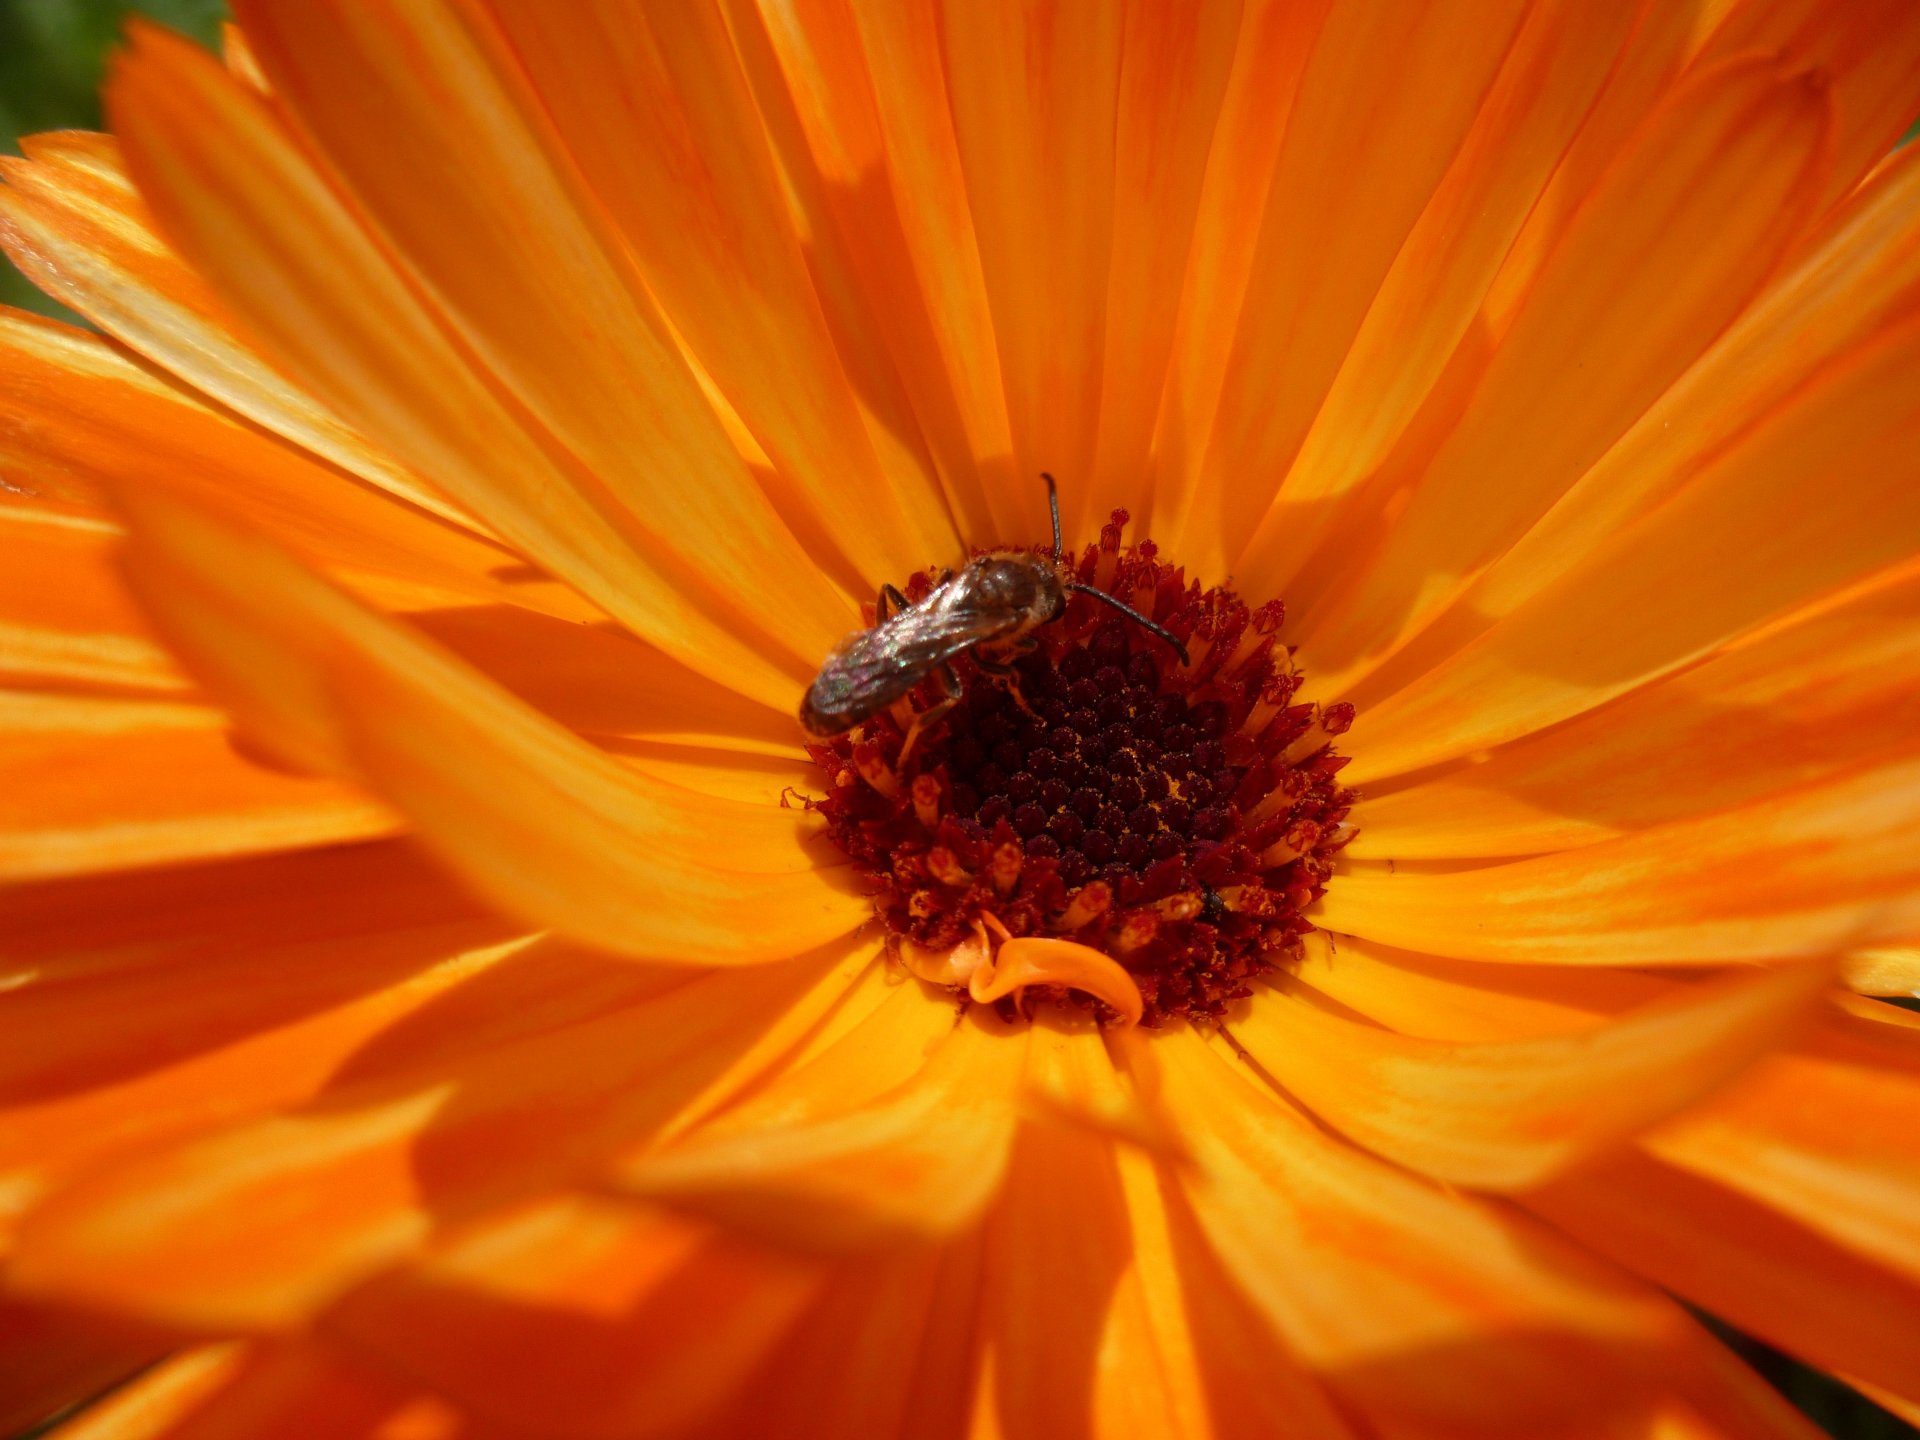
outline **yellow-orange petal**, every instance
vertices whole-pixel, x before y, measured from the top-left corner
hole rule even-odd
[[[19,881],[354,841],[393,833],[400,823],[389,809],[345,785],[271,769],[237,751],[225,716],[211,707],[170,701],[83,697],[0,689],[0,880]]]
[[[1916,418],[1907,400],[1920,373],[1920,326],[1909,319],[1858,354],[1814,377],[1799,395],[1719,456],[1692,485],[1636,522],[1595,543],[1577,564],[1414,684],[1360,713],[1345,743],[1355,784],[1429,765],[1543,728],[1697,659],[1743,633],[1908,557],[1912,535],[1920,532],[1920,485],[1916,485]],[[1737,567],[1714,562],[1737,554]]]
[[[88,1401],[158,1361],[178,1342],[170,1333],[109,1318],[0,1297],[0,1351],[9,1363],[0,1371],[0,1432],[28,1435],[41,1422],[72,1405]]]
[[[1345,852],[1355,859],[1456,859],[1529,854],[1571,848],[1740,805],[1910,749],[1920,707],[1920,569],[1903,567],[1856,595],[1826,604],[1706,661],[1543,732],[1513,742],[1355,807],[1359,835]]]
[[[19,474],[23,487],[57,493],[46,481],[71,481],[84,491],[84,503],[100,505],[108,488],[124,482],[189,494],[258,526],[384,606],[405,610],[430,605],[485,603],[526,606],[575,622],[602,618],[602,612],[537,572],[531,575],[513,552],[401,505],[222,414],[100,336],[18,312],[0,312],[0,426],[30,458]]]
[[[1745,1330],[1814,1364],[1899,1388],[1920,1371],[1920,1285],[1837,1245],[1817,1232],[1731,1190],[1632,1152],[1601,1162],[1525,1197],[1525,1203],[1585,1245]]]
[[[43,289],[161,368],[267,430],[428,511],[472,529],[475,521],[352,431],[255,354],[201,279],[154,231],[151,218],[127,176],[118,145],[110,136],[68,131],[28,139],[28,162],[0,162],[0,247]]]
[[[1631,1406],[1649,1389],[1682,1328],[1677,1309],[1510,1210],[1432,1185],[1331,1138],[1249,1074],[1244,1064],[1189,1033],[1170,1032],[1157,1041],[1170,1101],[1186,1117],[1198,1167],[1181,1179],[1199,1226],[1263,1321],[1333,1390],[1372,1419],[1423,1433],[1549,1433],[1550,1426]]]
[[[1352,685],[1347,697],[1362,705],[1399,688],[1531,598],[1579,561],[1595,540],[1636,519],[1687,484],[1714,455],[1791,398],[1809,377],[1863,346],[1909,310],[1920,283],[1920,238],[1909,220],[1920,192],[1920,151],[1902,149],[1806,239],[1804,252],[1648,410],[1529,530],[1473,580],[1454,603],[1395,655]]]
[[[1380,870],[1342,876],[1320,905],[1322,926],[1385,944],[1467,959],[1587,964],[1656,965],[1823,955],[1910,935],[1920,928],[1920,860],[1908,842],[1920,803],[1920,760],[1864,766],[1834,779],[1703,819],[1675,822],[1600,845],[1498,865],[1428,875]]]
[[[1647,972],[1584,966],[1526,966],[1446,959],[1383,946],[1353,936],[1307,935],[1295,977],[1343,1006],[1404,1035],[1459,1044],[1469,1044],[1572,1034],[1592,1029],[1614,1015],[1669,995],[1680,982]]]
[[[1063,9],[1039,5],[959,6],[941,10],[941,44],[952,123],[993,323],[1017,477],[1052,469],[1068,481],[1068,505],[1084,504],[1087,489],[1071,478],[1092,475],[1100,419],[1107,288],[1113,238],[1116,113],[1126,6],[1110,4]],[[1015,510],[1044,535],[1044,495],[1036,488]]]
[[[1420,409],[1477,316],[1510,246],[1611,69],[1635,18],[1625,7],[1563,2],[1539,5],[1528,15],[1459,150],[1380,286],[1276,499],[1242,549],[1236,573],[1257,576],[1272,594],[1289,594],[1288,580],[1348,513],[1338,502],[1372,476]]]
[[[1832,1016],[1800,1044],[1773,1056],[1725,1091],[1647,1135],[1644,1144],[1659,1159],[1758,1201],[1878,1264],[1920,1284],[1920,1162],[1911,1143],[1911,1115],[1920,1098],[1920,1032],[1905,1013],[1875,1001],[1849,1000],[1851,1012]]]
[[[131,170],[169,236],[209,279],[270,357],[361,433],[440,486],[514,545],[655,644],[719,681],[783,707],[856,612],[805,558],[758,491],[688,377],[667,382],[674,404],[637,401],[636,384],[685,366],[627,325],[618,333],[651,348],[647,366],[624,375],[573,347],[577,336],[604,332],[592,312],[570,327],[555,318],[598,299],[569,266],[508,262],[467,249],[467,212],[434,211],[433,235],[453,267],[440,280],[478,279],[497,303],[490,318],[524,329],[540,344],[511,353],[520,370],[494,376],[412,287],[266,102],[189,44],[147,28],[109,86],[108,103]],[[541,423],[499,390],[545,359],[534,393],[584,426],[592,443],[576,453]],[[507,300],[505,279],[544,285],[560,308]],[[475,173],[458,158],[435,169],[454,184]],[[595,415],[582,412],[608,383],[619,389]],[[493,267],[477,278],[467,266],[478,256]],[[651,428],[654,422],[695,432],[678,437]]]
[[[1820,963],[1757,974],[1739,972],[1688,987],[1581,1032],[1528,1040],[1456,1044],[1417,1039],[1347,1018],[1304,986],[1262,998],[1229,1032],[1276,1081],[1329,1125],[1391,1160],[1442,1180],[1483,1190],[1529,1189],[1636,1135],[1714,1090],[1783,1042],[1810,1014],[1831,983],[1831,966]]]
[[[643,776],[541,716],[456,660],[355,603],[269,545],[156,495],[124,498],[136,518],[128,574],[171,642],[232,710],[245,730],[291,764],[360,780],[402,813],[427,845],[488,900],[535,923],[623,953],[704,963],[779,959],[850,931],[867,905],[835,883],[802,841],[801,812],[708,798]],[[757,903],[751,919],[739,908],[745,895]]]
[[[1920,997],[1920,946],[1871,947],[1848,954],[1843,963],[1842,972],[1848,984],[1857,992],[1866,995]]]
[[[1230,332],[1204,337],[1231,353],[1205,442],[1193,433],[1181,441],[1188,463],[1157,476],[1154,536],[1202,574],[1223,574],[1272,497],[1272,485],[1292,461],[1389,267],[1458,149],[1520,24],[1525,7],[1510,0],[1474,0],[1466,5],[1332,6],[1302,75],[1266,197],[1257,250],[1244,299]],[[1163,500],[1172,523],[1160,523]]]
[[[980,1012],[972,1012],[939,1041],[922,1067],[894,1090],[852,1106],[819,1090],[820,1074],[799,1070],[775,1083],[745,1106],[619,1168],[615,1180],[624,1190],[689,1208],[750,1233],[805,1247],[837,1250],[943,1237],[957,1233],[982,1213],[999,1189],[1017,1120],[1013,1096],[1027,1048],[1019,1032]],[[925,997],[906,993],[906,1001],[925,1006]]]
[[[1480,568],[1526,531],[1708,346],[1748,303],[1810,214],[1826,172],[1830,104],[1824,84],[1767,60],[1745,60],[1703,73],[1656,111],[1582,206],[1517,308],[1457,424],[1432,456],[1418,456],[1410,500],[1365,561],[1342,560],[1340,580],[1302,609],[1300,636],[1325,684],[1337,689],[1416,630]]]
[[[95,686],[123,692],[178,693],[192,685],[158,643],[123,587],[111,561],[121,532],[119,525],[88,509],[38,500],[12,499],[0,504],[0,676],[10,683]]]
[[[959,554],[961,547],[933,476],[918,465],[886,472],[862,417],[784,196],[762,115],[756,110],[727,21],[713,0],[642,5],[587,3],[557,9],[534,0],[504,0],[491,8],[573,159],[637,256],[647,282],[675,329],[776,467],[783,507],[799,538],[823,565],[839,565],[871,590],[917,562]]]
[[[1125,7],[1115,101],[1111,244],[1105,279],[1103,356],[1098,360],[1100,408],[1092,471],[1062,502],[1076,520],[1068,528],[1090,538],[1117,507],[1141,516],[1147,502],[1143,481],[1151,472],[1154,433],[1171,360],[1183,277],[1189,264],[1205,176],[1217,142],[1222,107],[1247,20],[1261,5],[1166,6],[1151,0],[1134,0]]]
[[[61,1440],[157,1440],[179,1434],[179,1424],[190,1417],[205,1414],[210,1401],[248,1369],[254,1349],[237,1341],[197,1345],[173,1354],[61,1427]]]
[[[230,1070],[221,1072],[221,1056],[183,1076],[228,1075],[227,1106],[250,1118],[218,1128],[204,1101],[186,1135],[146,1136],[146,1143],[94,1158],[78,1177],[37,1202],[22,1225],[9,1279],[24,1291],[220,1330],[284,1330],[301,1326],[346,1289],[420,1251],[437,1225],[597,1175],[610,1156],[638,1144],[716,1088],[745,1084],[794,1043],[845,989],[841,950],[811,955],[781,966],[723,970],[690,981],[659,967],[633,967],[546,942],[486,982],[446,994],[343,1065],[336,1054],[330,1084],[282,1099],[263,1118],[255,1099],[234,1100]],[[63,1138],[70,1148],[78,1137],[56,1129],[26,1153],[31,1166]],[[149,1092],[85,1099],[111,1115]],[[157,1098],[179,1077],[163,1073],[149,1089]],[[152,1129],[171,1117],[120,1120]],[[257,1046],[272,1060],[272,1035]]]
[[[1138,987],[1126,970],[1105,953],[1071,941],[1031,937],[1020,937],[1004,941],[988,963],[974,969],[967,986],[973,1000],[983,1005],[1020,993],[1030,986],[1059,986],[1078,990],[1095,997],[1119,1013],[1126,1024],[1137,1024],[1144,1008]]]
[[[463,1411],[517,1433],[555,1433],[580,1437],[648,1437],[676,1432],[722,1401],[787,1329],[822,1282],[821,1268],[699,1221],[603,1198],[569,1194],[532,1202],[457,1228],[405,1267],[354,1290],[321,1317],[321,1333],[379,1357],[379,1363],[455,1401]]]

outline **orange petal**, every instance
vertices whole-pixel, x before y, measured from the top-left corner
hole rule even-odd
[[[1413,633],[1479,569],[1524,533],[1706,348],[1748,303],[1810,213],[1826,172],[1830,106],[1825,87],[1772,61],[1749,59],[1706,72],[1657,110],[1590,196],[1535,279],[1496,347],[1463,415],[1434,455],[1419,458],[1411,498],[1365,564],[1343,561],[1344,593],[1320,597],[1303,616],[1300,637],[1325,685],[1338,691],[1357,669]]]
[[[859,1104],[826,1091],[820,1069],[796,1071],[716,1122],[621,1167],[616,1180],[627,1191],[668,1201],[784,1243],[835,1249],[949,1236],[977,1218],[998,1191],[1016,1123],[1013,1094],[1027,1050],[1023,1034],[978,1011],[972,1012],[931,1051],[924,1066],[895,1089]],[[910,1004],[928,1006],[912,985],[901,993]]]
[[[255,1354],[249,1347],[231,1342],[196,1346],[176,1353],[90,1407],[60,1428],[61,1440],[155,1440],[178,1435],[177,1423],[204,1412],[205,1405],[246,1371]]]
[[[1710,1311],[1743,1331],[1760,1336],[1813,1364],[1898,1388],[1908,1386],[1920,1369],[1920,1286],[1834,1243],[1811,1229],[1736,1193],[1640,1154],[1608,1159],[1526,1197],[1525,1202],[1581,1242]],[[1845,1128],[1827,1117],[1829,1136]]]
[[[1713,456],[1790,400],[1810,376],[1869,343],[1907,311],[1920,284],[1920,235],[1910,221],[1920,190],[1920,151],[1900,151],[1807,241],[1804,255],[1767,289],[1527,533],[1476,577],[1453,604],[1380,668],[1349,687],[1348,696],[1361,704],[1399,688],[1534,596],[1582,559],[1596,541],[1643,515],[1688,483]]]
[[[520,960],[444,997],[342,1066],[336,1054],[329,1087],[303,1107],[211,1130],[204,1100],[186,1139],[153,1134],[124,1154],[109,1154],[27,1215],[9,1275],[23,1291],[66,1297],[199,1327],[252,1330],[296,1327],[348,1287],[417,1253],[437,1225],[598,1173],[609,1155],[635,1145],[715,1090],[749,1082],[810,1028],[848,984],[839,950],[750,971],[726,970],[686,982],[670,971],[619,964],[544,941]],[[122,1107],[147,1095],[138,1090],[113,1099]],[[163,1075],[150,1093],[166,1095]]]
[[[322,1332],[378,1355],[381,1363],[453,1399],[466,1411],[518,1433],[645,1437],[677,1432],[725,1399],[769,1346],[780,1339],[821,1282],[817,1267],[754,1245],[703,1223],[604,1199],[562,1195],[483,1219],[450,1233],[406,1268],[366,1284],[331,1308],[321,1322]]]
[[[1300,1360],[1280,1343],[1260,1314],[1249,1304],[1200,1233],[1176,1178],[1164,1169],[1157,1171],[1139,1151],[1123,1148],[1114,1152],[1131,1222],[1128,1308],[1122,1338],[1134,1340],[1135,1365],[1156,1364],[1163,1376],[1179,1434],[1204,1434],[1222,1440],[1255,1440],[1280,1434],[1305,1440],[1356,1440],[1358,1432]],[[1100,1364],[1095,1377],[1107,1404],[1100,1412],[1114,1435],[1142,1434],[1125,1403],[1125,1391],[1132,1368]]]
[[[1910,748],[1915,718],[1911,699],[1920,689],[1920,569],[1911,569],[1838,604],[1823,606],[1721,655],[1568,721],[1355,808],[1360,834],[1345,852],[1354,859],[1413,859],[1521,855],[1569,848],[1739,806]]]
[[[1137,1024],[1144,1008],[1137,985],[1123,967],[1102,952],[1074,942],[1042,938],[1022,937],[1004,941],[990,962],[975,969],[968,982],[969,995],[982,1006],[1011,995],[1016,996],[1030,986],[1057,986],[1079,990],[1098,999],[1119,1013],[1124,1024]]]
[[[392,833],[400,822],[383,805],[334,782],[287,775],[254,762],[236,751],[223,714],[207,707],[173,702],[100,699],[0,690],[0,878],[17,881],[336,843]]]
[[[1293,975],[1348,1008],[1404,1035],[1463,1044],[1573,1034],[1590,1030],[1619,1012],[1669,995],[1678,983],[1647,973],[1583,966],[1525,966],[1452,960],[1381,946],[1349,936],[1334,937],[1320,931],[1304,938],[1304,954]]]
[[[647,332],[630,293],[610,294],[605,255],[576,266],[525,253],[504,263],[479,236],[498,237],[503,205],[533,228],[528,244],[545,244],[581,221],[568,197],[542,203],[473,169],[471,131],[460,129],[460,152],[431,170],[441,184],[492,189],[451,208],[423,169],[385,171],[388,188],[434,196],[431,236],[436,284],[481,283],[492,303],[485,319],[517,333],[474,337],[494,374],[483,374],[403,278],[265,102],[193,47],[146,27],[109,87],[109,105],[132,171],[171,238],[219,291],[271,357],[343,419],[440,486],[518,548],[662,648],[715,679],[784,707],[855,613],[802,554],[752,483],[679,358]],[[578,343],[582,335],[641,347],[630,371]],[[409,69],[405,83],[381,91],[387,100],[426,95]],[[462,81],[487,86],[491,74],[468,53]],[[504,384],[524,403],[559,412],[530,417],[493,388]],[[392,133],[435,134],[434,130],[370,130],[390,163]],[[424,120],[436,127],[453,113],[433,101]],[[533,173],[547,187],[557,183],[541,161]],[[270,48],[252,24],[247,30],[264,57]],[[541,286],[538,304],[517,286]]]
[[[381,488],[470,529],[474,521],[363,439],[254,354],[199,276],[155,233],[150,215],[125,173],[119,147],[110,136],[72,132],[35,137],[26,143],[30,161],[0,164],[8,187],[0,191],[0,246],[43,289],[164,370],[267,430]]]
[[[1343,746],[1357,758],[1347,774],[1358,784],[1464,754],[1544,727],[1680,667],[1755,627],[1909,556],[1911,535],[1920,532],[1920,485],[1915,484],[1915,416],[1907,402],[1920,371],[1920,325],[1909,322],[1881,338],[1866,352],[1814,379],[1800,396],[1730,449],[1680,495],[1590,548],[1581,561],[1414,685],[1360,713]],[[1741,556],[1737,568],[1711,562],[1725,555]]]
[[[1171,358],[1182,282],[1192,249],[1202,187],[1218,137],[1218,121],[1248,14],[1256,5],[1165,6],[1150,0],[1133,0],[1125,8],[1113,130],[1112,233],[1103,304],[1105,336],[1099,383],[1100,407],[1093,472],[1067,481],[1070,529],[1090,537],[1117,506],[1139,515],[1148,503],[1143,481],[1149,475],[1155,426]]]
[[[407,817],[427,845],[488,900],[537,924],[625,953],[706,963],[776,959],[849,931],[867,908],[863,899],[835,888],[802,842],[798,812],[707,798],[646,778],[545,719],[457,661],[359,606],[276,550],[183,506],[148,495],[127,501],[137,520],[128,573],[168,636],[259,741],[298,766],[361,779]],[[740,905],[748,896],[758,905],[749,926]]]
[[[1414,417],[1474,321],[1505,255],[1613,65],[1635,17],[1626,6],[1596,6],[1562,0],[1536,7],[1526,19],[1458,153],[1387,273],[1284,482],[1284,497],[1269,508],[1235,566],[1236,574],[1258,575],[1269,593],[1286,593],[1286,583],[1344,513],[1336,501],[1374,473]]]
[[[1176,318],[1172,350],[1156,423],[1152,505],[1145,531],[1164,539],[1190,503],[1187,487],[1200,467],[1233,359],[1233,345],[1253,275],[1271,183],[1305,68],[1315,51],[1331,0],[1251,0],[1242,9],[1240,32],[1213,131]]]
[[[841,1440],[850,1436],[926,1437],[930,1440],[961,1440],[975,1399],[974,1342],[980,1244],[971,1237],[942,1247],[917,1247],[836,1265],[818,1297],[789,1328],[786,1339],[737,1385],[729,1404],[695,1433],[707,1440],[746,1435],[778,1435],[784,1440]]]
[[[88,1401],[164,1358],[177,1340],[171,1335],[126,1322],[0,1298],[0,1350],[9,1360],[0,1377],[0,1431],[9,1434],[31,1435],[40,1422],[73,1405]]]
[[[1849,986],[1861,994],[1920,998],[1920,946],[1905,946],[1868,948],[1850,954],[1843,963],[1843,973]]]
[[[507,958],[517,937],[511,924],[485,913],[407,847],[383,843],[151,872],[9,887],[0,898],[0,932],[7,936],[3,977],[10,1036],[0,1058],[0,1095],[15,1108],[5,1150],[12,1164],[27,1156],[44,1168],[62,1154],[84,1159],[127,1139],[139,1141],[307,1097],[380,1030]],[[641,972],[607,959],[599,967],[635,979]],[[574,974],[570,983],[593,994],[585,976]]]
[[[1474,0],[1466,5],[1332,6],[1299,85],[1266,198],[1260,239],[1241,313],[1259,321],[1237,327],[1202,463],[1197,435],[1187,438],[1189,465],[1158,477],[1174,524],[1162,526],[1156,497],[1155,536],[1202,574],[1222,574],[1272,497],[1271,481],[1290,465],[1386,273],[1455,155],[1518,28],[1525,7],[1510,0]]]
[[[1678,1310],[1506,1209],[1435,1187],[1334,1140],[1248,1075],[1246,1067],[1187,1032],[1172,1031],[1155,1041],[1166,1068],[1168,1100],[1187,1120],[1198,1167],[1184,1185],[1199,1226],[1262,1319],[1331,1388],[1371,1417],[1427,1434],[1541,1434],[1554,1424],[1630,1406],[1646,1391],[1681,1329]]]
[[[1107,289],[1113,240],[1116,112],[1126,8],[1112,4],[1063,9],[1034,5],[948,7],[942,11],[942,47],[953,126],[997,342],[1017,477],[1053,469],[1066,480],[1070,509],[1085,503],[1093,467],[1100,417]],[[1044,497],[1037,486],[1017,509],[1033,534],[1044,535]]]
[[[1913,934],[1920,926],[1920,863],[1909,840],[1920,804],[1920,761],[1864,768],[1763,802],[1699,820],[1676,822],[1608,843],[1506,864],[1442,873],[1356,873],[1336,877],[1320,907],[1323,927],[1394,946],[1468,959],[1586,964],[1680,964],[1829,954]]]
[[[188,494],[255,524],[341,577],[380,604],[400,608],[479,602],[539,608],[571,622],[602,618],[600,612],[543,576],[522,579],[513,553],[399,504],[211,409],[99,336],[17,313],[0,315],[0,422],[32,456],[25,483],[36,486],[47,476],[79,482],[96,502],[121,481]]]
[[[974,544],[1027,539],[1032,478],[1014,476],[1009,425],[993,322],[955,133],[937,11],[925,8],[882,6],[757,7],[758,21],[742,21],[743,3],[728,6],[772,133],[787,159],[787,172],[803,204],[823,208],[807,178],[812,173],[832,215],[813,263],[824,299],[842,313],[853,305],[841,292],[856,288],[887,351],[966,538]],[[778,95],[755,41],[761,34],[777,59],[789,93]],[[871,348],[847,343],[852,327],[841,321],[842,345],[851,351]],[[803,129],[806,159],[797,154]]]
[[[884,473],[862,418],[786,205],[769,143],[726,23],[713,0],[633,6],[602,2],[555,8],[529,0],[500,0],[491,8],[587,182],[635,251],[649,287],[696,358],[777,468],[787,514],[818,560],[844,553],[867,591],[928,559],[954,555],[960,546],[930,473]]]
[[[186,690],[190,683],[153,637],[110,563],[121,531],[118,525],[80,508],[41,501],[11,499],[0,506],[0,675],[10,682],[64,685],[76,684],[161,693]]]
[[[1697,1101],[1782,1043],[1827,991],[1832,967],[1816,963],[1775,972],[1736,973],[1692,986],[1573,1035],[1462,1045],[1417,1039],[1347,1019],[1305,987],[1262,998],[1229,1032],[1280,1085],[1326,1123],[1387,1158],[1447,1182],[1490,1191],[1527,1189],[1565,1171]]]
[[[1740,54],[1769,53],[1827,76],[1833,89],[1837,121],[1833,166],[1822,203],[1833,204],[1894,148],[1913,122],[1913,95],[1920,86],[1920,15],[1899,0],[1870,0],[1836,9],[1817,0],[1784,0],[1766,5],[1742,4],[1733,7],[1695,63],[1703,66]]]
[[[1726,1091],[1647,1136],[1646,1147],[1663,1161],[1759,1202],[1868,1259],[1920,1282],[1920,1159],[1911,1140],[1911,1118],[1920,1099],[1920,1032],[1903,1023],[1879,1024],[1859,1015],[1835,1015],[1791,1052],[1775,1055]],[[1904,1023],[1909,1016],[1872,1001],[1853,1001],[1861,1010],[1883,1010]]]

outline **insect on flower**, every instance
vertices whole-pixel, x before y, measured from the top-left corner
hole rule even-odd
[[[1048,554],[1023,551],[987,553],[967,562],[958,572],[947,570],[925,599],[914,605],[891,583],[880,587],[874,626],[849,636],[827,658],[801,704],[799,719],[808,732],[820,736],[839,735],[900,700],[930,675],[938,679],[945,698],[911,718],[904,755],[919,732],[936,721],[961,698],[963,686],[951,662],[965,651],[985,674],[1011,682],[1014,658],[1034,648],[1033,631],[1062,617],[1071,593],[1082,594],[1119,611],[1173,647],[1184,665],[1188,653],[1173,634],[1110,594],[1075,581],[1063,553],[1056,482],[1050,474],[1042,474],[1048,488],[1053,540]]]

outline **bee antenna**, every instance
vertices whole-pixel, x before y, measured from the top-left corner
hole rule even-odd
[[[1069,582],[1063,587],[1068,591],[1085,595],[1107,605],[1127,616],[1148,631],[1169,643],[1179,656],[1183,666],[1190,663],[1188,653],[1183,643],[1170,632],[1119,599],[1101,590],[1075,582]]]
[[[1048,491],[1052,527],[1053,557],[1057,564],[1062,556],[1062,534],[1056,482],[1051,474],[1043,472],[1041,478],[1045,481]]]

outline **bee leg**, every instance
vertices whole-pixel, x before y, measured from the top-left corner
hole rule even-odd
[[[903,766],[921,731],[939,720],[956,704],[963,694],[963,685],[950,663],[943,662],[933,671],[945,694],[945,698],[915,715],[909,725],[904,743],[896,765]]]
[[[1019,686],[1017,674],[1012,658],[991,658],[977,650],[972,653],[977,667],[1002,687],[1022,711],[1035,720],[1040,718],[1025,699]],[[1019,656],[1030,652],[1034,645],[1030,640],[1011,642],[1007,649],[1008,656]]]
[[[875,602],[875,625],[883,623],[893,614],[903,612],[910,607],[908,602],[900,590],[892,584],[888,583],[881,586]]]

